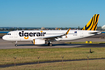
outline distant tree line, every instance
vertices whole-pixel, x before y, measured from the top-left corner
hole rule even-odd
[[[25,27],[21,28],[23,27],[19,28],[8,27],[10,28],[6,27],[2,28],[4,27],[0,28],[0,31],[8,31],[21,30],[41,30],[39,29],[44,30],[66,30],[70,28],[73,30],[81,30],[82,28],[78,26],[77,28],[75,27],[66,27],[62,28],[64,27],[61,27],[57,28],[59,27],[53,28],[55,27],[52,28],[48,27],[50,28],[46,27],[48,28],[41,27],[43,28],[34,28],[28,27],[30,28],[23,28]],[[98,25],[97,30],[103,30],[100,25],[99,27]]]

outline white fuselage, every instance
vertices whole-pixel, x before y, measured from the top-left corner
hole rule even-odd
[[[66,30],[42,30],[44,31],[38,30],[21,30],[19,31],[11,31],[6,35],[3,36],[3,39],[9,41],[33,41],[33,39],[38,39],[46,37],[50,37],[64,34],[68,31]],[[59,38],[55,38],[56,41],[63,40],[72,40],[82,38],[91,36],[96,35],[92,33],[97,32],[98,34],[98,31],[94,31],[84,30],[70,30],[68,34]]]

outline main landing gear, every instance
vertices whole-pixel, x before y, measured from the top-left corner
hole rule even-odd
[[[48,44],[48,46],[52,46],[52,42],[49,41]]]

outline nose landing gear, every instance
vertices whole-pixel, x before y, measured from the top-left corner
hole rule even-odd
[[[17,48],[17,42],[16,40],[15,45]]]

